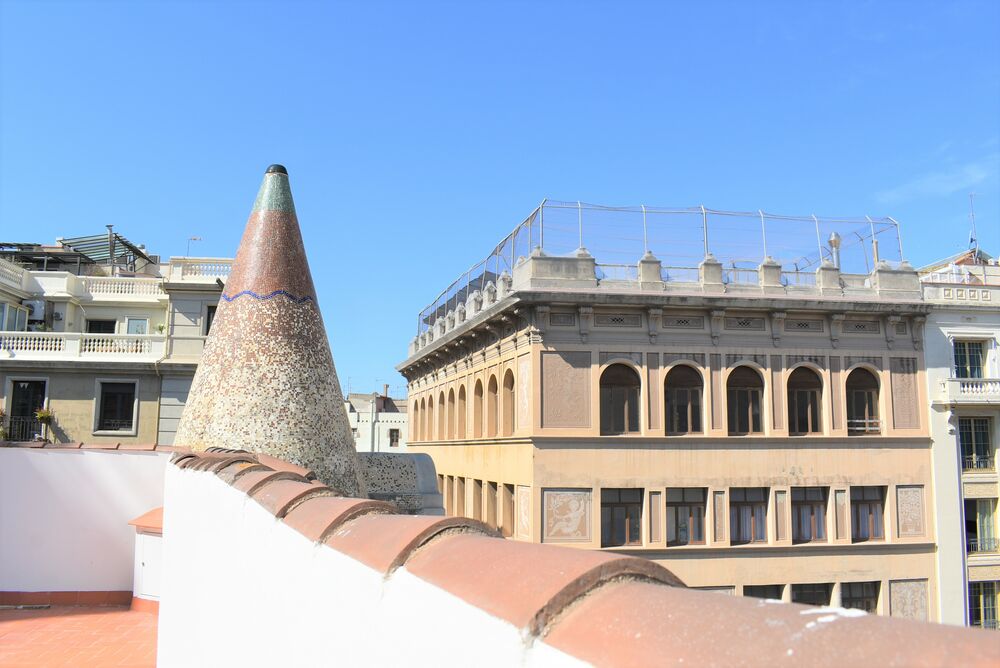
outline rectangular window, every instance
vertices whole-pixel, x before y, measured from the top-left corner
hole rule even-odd
[[[829,606],[831,599],[832,584],[826,583],[818,583],[816,584],[793,584],[791,594],[792,602],[817,606]]]
[[[132,431],[134,426],[134,418],[136,391],[136,382],[100,382],[99,409],[97,431]]]
[[[969,586],[969,622],[971,626],[994,630],[998,628],[997,594],[999,582],[971,582]]]
[[[86,333],[105,334],[114,334],[116,329],[116,320],[90,320],[89,318],[86,322]]]
[[[819,409],[819,391],[814,389],[795,389],[789,388],[788,394],[790,435],[800,435],[820,432]]]
[[[969,471],[974,470],[994,470],[994,452],[991,440],[991,418],[959,418],[959,440],[962,452],[963,470]]]
[[[745,585],[743,588],[743,597],[750,597],[782,601],[782,595],[783,585]]]
[[[864,582],[842,583],[841,588],[841,607],[851,609],[858,609],[874,614],[877,610],[878,599],[880,587],[880,583],[876,581],[874,582]]]
[[[667,388],[667,434],[672,435],[677,435],[702,432],[701,421],[701,387],[697,388]]]
[[[761,432],[761,390],[756,388],[730,388],[728,392],[728,407],[729,431],[730,435],[743,435]]]
[[[827,539],[826,532],[827,489],[822,487],[793,487],[791,491],[792,501],[792,534],[793,542],[798,543],[819,541],[824,543]]]
[[[983,378],[983,343],[980,341],[954,341],[955,378]]]
[[[214,319],[216,313],[217,307],[216,305],[210,305],[206,307],[206,313],[204,331],[204,335],[207,336],[210,332]]]
[[[644,489],[601,489],[601,521],[602,547],[629,545],[640,545],[642,541],[641,532],[641,523],[642,501]]]
[[[996,499],[983,498],[979,499],[966,499],[964,503],[965,507],[966,536],[968,553],[994,553],[998,551],[998,543],[996,539],[995,523]]]
[[[703,488],[675,488],[667,490],[667,537],[668,545],[705,544],[705,519],[707,495],[707,490]]]
[[[399,447],[400,435],[400,429],[389,429],[389,443],[390,447]]]
[[[126,332],[129,334],[144,335],[148,333],[148,318],[140,318],[126,317]]]
[[[884,521],[883,517],[885,493],[885,487],[871,486],[851,487],[852,535],[853,542],[860,542],[878,540],[884,540]]]
[[[766,542],[767,538],[766,530],[767,518],[768,488],[731,488],[730,493],[730,535],[732,544],[742,544],[754,542]]]

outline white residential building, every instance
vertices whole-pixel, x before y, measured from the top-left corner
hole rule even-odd
[[[934,305],[926,321],[925,347],[936,500],[935,514],[939,533],[938,560],[941,596],[941,619],[945,622],[997,629],[1000,570],[997,512],[998,488],[996,445],[1000,440],[1000,267],[988,255],[969,251],[921,270],[924,300]]]
[[[395,399],[388,396],[387,386],[382,394],[375,393],[367,394],[349,393],[345,405],[357,452],[406,452],[407,416],[406,399]]]

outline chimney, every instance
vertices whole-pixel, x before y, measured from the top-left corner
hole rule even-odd
[[[249,217],[229,278],[225,285],[175,438],[177,444],[201,451],[211,447],[236,448],[277,457],[312,470],[318,479],[346,496],[365,496],[357,455],[308,264],[285,168],[277,164],[268,168]]]

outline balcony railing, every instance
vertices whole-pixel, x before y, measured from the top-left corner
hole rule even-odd
[[[881,433],[881,419],[873,418],[871,419],[847,419],[847,426],[849,435],[877,434]]]
[[[6,260],[0,259],[0,283],[16,289],[21,289],[23,283],[24,269],[21,267]]]
[[[0,359],[11,358],[30,360],[61,359],[119,359],[123,361],[154,360],[164,356],[166,337],[162,335],[98,334],[67,332],[0,332]]]
[[[638,266],[633,264],[632,265],[620,264],[598,264],[596,267],[596,276],[598,280],[638,281]]]
[[[233,259],[227,258],[197,258],[175,257],[170,259],[169,272],[169,281],[202,282],[214,283],[216,279],[226,279],[231,272]]]
[[[125,297],[155,297],[165,294],[160,280],[153,278],[115,277],[81,277],[82,287],[94,299],[109,298],[113,299]]]
[[[43,424],[33,416],[10,416],[5,426],[6,440],[11,441],[32,441],[41,438],[43,433]]]
[[[949,403],[965,403],[969,404],[984,403],[1000,403],[1000,378],[952,378],[941,381],[941,388],[942,398]]]
[[[995,619],[989,619],[985,620],[981,620],[971,623],[970,626],[983,629],[990,630],[996,630],[1000,629],[1000,623]]]
[[[985,456],[971,455],[963,456],[963,471],[994,471],[994,455]]]
[[[968,554],[973,554],[994,553],[998,552],[998,540],[995,538],[974,538],[967,541]]]
[[[744,269],[730,268],[723,271],[723,283],[730,284],[759,284],[759,279],[758,269]]]

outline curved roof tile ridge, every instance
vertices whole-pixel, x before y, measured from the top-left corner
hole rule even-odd
[[[389,577],[399,568],[523,630],[527,644],[537,640],[594,665],[640,666],[682,663],[689,665],[939,665],[994,666],[1000,664],[1000,648],[992,633],[876,616],[839,608],[820,608],[689,590],[668,570],[648,560],[605,552],[507,540],[479,521],[456,517],[400,515],[391,503],[343,496],[294,470],[276,470],[259,462],[258,454],[226,452],[175,453],[170,461],[179,468],[210,473],[250,496],[272,514],[310,540],[336,550]]]

